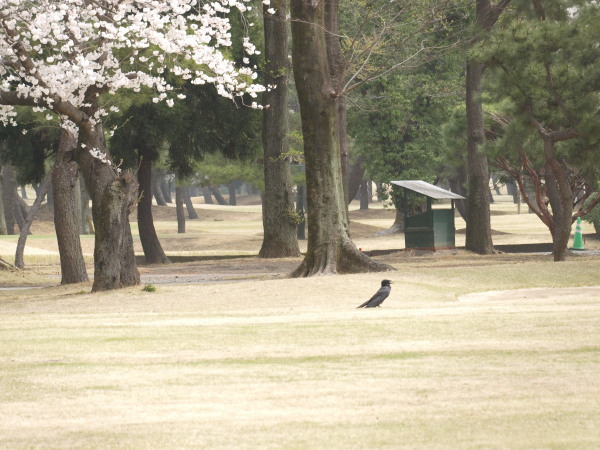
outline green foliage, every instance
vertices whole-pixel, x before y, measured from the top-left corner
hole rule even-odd
[[[425,70],[406,75],[402,74],[391,75],[372,83],[362,91],[361,109],[349,109],[349,131],[353,139],[355,150],[365,157],[367,169],[372,179],[384,183],[401,179],[418,179],[433,182],[439,179],[439,168],[447,158],[441,124],[448,121],[460,98],[457,94],[460,90],[460,67],[453,61],[447,62],[437,61],[431,63]],[[393,200],[397,207],[400,201],[398,191],[394,191]]]
[[[303,214],[294,209],[291,209],[286,212],[289,222],[294,225],[298,225],[304,222],[305,218]]]
[[[597,68],[597,62],[600,58],[599,36],[600,32],[600,8],[597,4],[586,2],[574,10],[580,1],[551,1],[543,3],[546,20],[540,20],[539,15],[530,8],[514,9],[512,19],[495,28],[489,39],[473,49],[472,56],[486,63],[489,68],[487,89],[493,96],[492,101],[503,102],[504,115],[509,119],[502,125],[501,135],[496,144],[502,151],[512,153],[524,147],[533,158],[541,158],[541,145],[539,141],[539,129],[543,128],[546,132],[576,130],[579,137],[557,144],[558,156],[587,173],[589,178],[598,178],[597,154],[600,149],[600,118],[597,113],[600,107],[600,79]]]
[[[45,172],[45,161],[57,151],[60,129],[54,115],[31,112],[31,108],[17,108],[18,113],[17,126],[4,126],[0,124],[0,141],[4,141],[4,145],[0,145],[0,164],[9,163],[15,167],[17,172],[17,180],[19,184],[38,183],[43,179]]]
[[[264,187],[262,168],[259,164],[235,160],[231,160],[220,154],[212,154],[206,156],[200,161],[194,164],[193,170],[194,174],[188,181],[202,185],[209,184],[213,185],[228,184],[236,180],[244,181],[262,190]]]
[[[142,289],[143,292],[156,292],[157,290],[157,288],[152,284],[145,284],[143,288]]]
[[[585,221],[594,224],[596,229],[597,233],[600,233],[600,204],[597,204],[591,211],[582,218]],[[586,206],[597,197],[593,196],[589,197],[584,206]],[[600,195],[600,193],[597,193],[596,196]]]
[[[431,182],[439,180],[440,167],[444,167],[443,161],[447,159],[441,125],[448,121],[457,105],[463,101],[463,56],[452,49],[459,47],[459,36],[471,21],[471,7],[468,2],[427,0],[420,2],[408,1],[392,2],[383,1],[362,2],[358,9],[355,4],[344,14],[342,23],[351,30],[345,33],[355,39],[343,39],[342,43],[356,55],[362,55],[363,61],[356,60],[358,73],[353,82],[367,82],[353,92],[349,105],[356,105],[348,109],[348,130],[351,137],[354,152],[364,156],[370,179],[384,183],[401,179],[419,179]],[[398,208],[401,201],[400,190],[393,189],[392,199]],[[353,69],[351,57],[350,74]]]

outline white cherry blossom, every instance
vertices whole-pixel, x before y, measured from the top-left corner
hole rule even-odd
[[[246,4],[249,0],[216,0],[205,2],[194,0],[105,0],[92,2],[88,0],[0,0],[0,105],[0,121],[9,124],[14,123],[15,116],[10,105],[21,104],[45,108],[64,115],[71,107],[79,111],[87,111],[99,94],[115,94],[123,88],[138,92],[143,86],[156,90],[155,101],[167,101],[170,105],[178,97],[164,77],[166,71],[196,84],[214,83],[220,95],[232,97],[247,93],[254,97],[265,88],[252,82],[257,76],[254,67],[238,67],[226,57],[227,52],[221,49],[231,45],[230,25],[225,15],[235,9],[241,12],[250,9]],[[247,55],[259,53],[248,38],[244,38],[243,46]],[[88,112],[91,120],[98,120],[105,114],[104,110]]]

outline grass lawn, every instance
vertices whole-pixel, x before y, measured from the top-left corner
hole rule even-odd
[[[142,286],[105,293],[89,294],[90,285],[58,286],[56,262],[46,253],[27,256],[35,269],[18,274],[0,273],[0,285],[39,284],[45,288],[0,291],[0,448],[173,449],[183,448],[230,449],[304,449],[491,448],[600,449],[600,257],[576,256],[563,263],[553,263],[548,255],[504,255],[478,256],[459,251],[428,255],[394,254],[384,257],[396,272],[289,279],[263,276],[257,271],[243,281],[207,282],[199,284],[157,284],[156,292],[142,292]],[[216,237],[229,223],[226,218],[196,223],[190,236],[168,235],[174,251],[193,250],[192,244],[225,254]],[[512,243],[548,234],[529,217],[510,218],[508,213],[495,216],[499,240]],[[255,221],[261,221],[256,209],[248,208],[252,217],[228,243],[239,252],[253,249],[246,242],[260,242]],[[375,292],[384,276],[393,280],[392,294],[379,309],[355,309]],[[244,266],[257,263],[250,257],[197,266],[198,270],[243,272]],[[398,244],[397,237],[372,238],[366,233],[358,238],[364,247],[378,248]],[[376,221],[390,220],[381,213],[376,218],[361,217],[363,227],[376,228]],[[191,264],[175,264],[168,269],[172,274],[190,270]],[[53,247],[41,238],[30,243],[49,252]],[[159,226],[161,234],[169,232],[167,220]]]
[[[60,287],[3,292],[0,306],[0,447],[8,448],[599,448],[600,438],[600,288],[574,287],[510,292],[502,294],[472,294],[493,289],[539,286],[583,286],[593,284],[600,269],[600,261],[577,259],[560,265],[547,261],[505,261],[499,258],[458,258],[452,262],[424,261],[417,265],[397,262],[392,294],[380,309],[358,310],[354,308],[376,290],[381,274],[374,274],[176,286],[163,284],[153,294],[137,288],[98,294],[87,294],[88,286]]]

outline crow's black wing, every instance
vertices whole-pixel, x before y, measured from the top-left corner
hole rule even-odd
[[[356,308],[369,307],[375,307],[380,305],[389,295],[391,289],[390,286],[382,286],[370,299],[362,304]]]
[[[369,302],[370,303],[366,306],[369,307],[378,307],[389,295],[391,291],[391,287],[388,285],[382,287]]]

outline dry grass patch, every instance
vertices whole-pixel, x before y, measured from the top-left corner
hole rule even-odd
[[[575,261],[560,265],[541,261],[493,264],[484,258],[475,265],[421,261],[418,266],[397,261],[392,294],[380,309],[360,310],[354,308],[375,290],[382,275],[372,274],[195,285],[157,285],[157,292],[142,292],[141,287],[103,294],[86,294],[87,285],[11,292],[0,301],[0,389],[3,393],[0,409],[0,446],[7,448],[41,447],[132,448],[482,448],[594,448],[599,441],[600,355],[600,288],[583,288],[501,296],[461,298],[468,291],[531,285],[519,277],[522,272],[568,286],[591,284],[600,268],[599,261]]]
[[[556,265],[548,255],[473,255],[460,250],[440,252],[393,252],[376,258],[394,266],[397,272],[294,279],[284,278],[302,259],[270,260],[240,256],[256,254],[260,245],[260,208],[252,204],[239,207],[202,207],[199,221],[188,221],[187,235],[176,235],[173,207],[157,208],[157,224],[163,245],[169,254],[215,257],[160,266],[141,266],[142,284],[154,284],[156,292],[144,292],[141,286],[108,293],[90,294],[90,284],[58,287],[57,255],[27,253],[28,271],[15,273],[0,272],[0,286],[45,285],[45,289],[0,290],[0,448],[300,448],[597,448],[600,437],[600,337],[599,257],[578,256]],[[548,232],[532,215],[515,215],[513,204],[497,203],[492,217],[495,243],[549,242]],[[403,235],[375,238],[372,232],[390,227],[394,215],[379,206],[371,212],[351,211],[353,240],[365,250],[403,248]],[[355,307],[373,294],[384,276],[394,280],[391,297],[379,309],[359,310]],[[53,251],[52,235],[27,240],[32,249]],[[91,249],[92,238],[85,237],[83,249]],[[7,245],[13,237],[2,237],[0,243]]]

